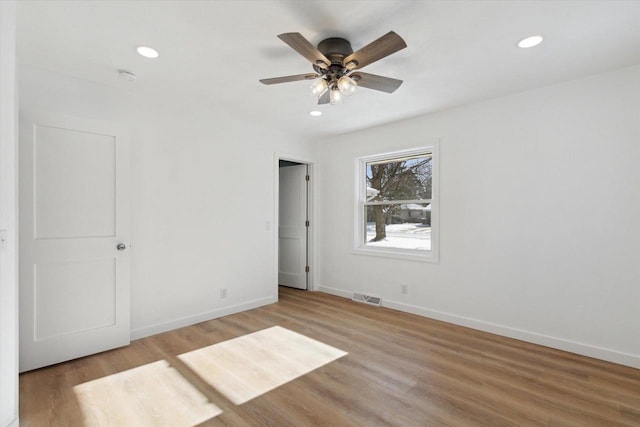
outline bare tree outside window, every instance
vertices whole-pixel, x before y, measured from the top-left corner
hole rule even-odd
[[[367,229],[365,233],[365,244],[390,247],[400,247],[409,249],[430,250],[430,232],[433,164],[431,152],[408,157],[392,158],[365,163],[366,191],[364,215]]]

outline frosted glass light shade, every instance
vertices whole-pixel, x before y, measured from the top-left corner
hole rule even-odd
[[[338,87],[341,92],[346,96],[350,96],[356,91],[357,87],[357,83],[353,79],[348,76],[344,75],[338,81]]]
[[[330,104],[335,105],[341,103],[343,100],[343,96],[342,92],[337,88],[339,87],[335,87],[331,89],[330,94]]]
[[[327,90],[328,86],[327,81],[323,78],[321,77],[314,80],[309,87],[313,95],[319,97]]]

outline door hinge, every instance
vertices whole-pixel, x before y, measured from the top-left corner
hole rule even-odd
[[[310,226],[310,221],[308,220],[305,221],[305,226],[308,227]]]
[[[305,273],[309,273],[310,269],[310,268],[309,266],[305,266]]]
[[[305,178],[306,181],[310,181],[310,175],[306,175]]]

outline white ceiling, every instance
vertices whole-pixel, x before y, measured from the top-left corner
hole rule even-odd
[[[134,90],[152,98],[208,110],[213,115],[233,114],[247,120],[282,129],[304,138],[346,132],[473,102],[640,63],[640,1],[265,1],[45,1],[18,1],[18,56],[21,64],[43,68],[111,86],[135,85]],[[361,88],[341,106],[314,106],[305,81],[266,86],[259,83],[258,79],[311,72],[310,64],[276,37],[283,32],[300,32],[314,44],[328,37],[346,37],[356,50],[391,30],[398,32],[409,47],[363,69],[367,72],[401,79],[405,82],[393,95]],[[532,49],[517,49],[518,40],[533,33],[545,36],[544,44]],[[157,60],[142,59],[135,51],[137,45],[151,45],[161,53]],[[127,83],[116,76],[119,69],[129,70],[139,75],[136,83]],[[322,110],[323,117],[312,117],[307,113],[314,109]]]

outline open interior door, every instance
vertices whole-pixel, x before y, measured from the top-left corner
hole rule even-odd
[[[107,123],[47,114],[21,114],[20,122],[20,370],[25,371],[128,344],[130,339],[129,286],[129,204],[129,149],[127,140],[116,126]]]
[[[280,285],[302,289],[307,289],[308,266],[307,261],[308,222],[307,175],[307,165],[299,164],[279,168],[279,258],[279,272],[278,277]]]

